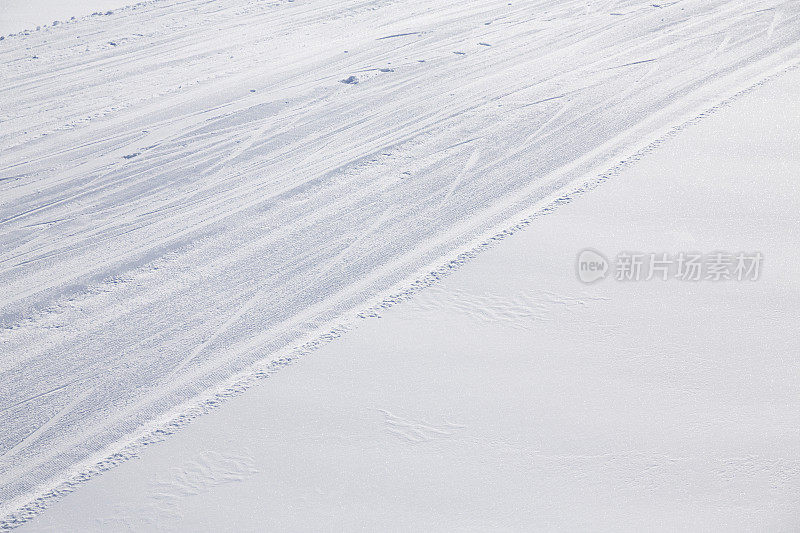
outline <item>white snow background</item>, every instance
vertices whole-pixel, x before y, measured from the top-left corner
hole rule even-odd
[[[1,4],[8,31],[0,45],[0,421],[0,512],[3,528],[21,524],[56,498],[174,429],[277,368],[437,280],[508,230],[548,222],[539,214],[573,202],[575,191],[636,164],[716,106],[770,76],[788,75],[800,56],[800,3],[792,1],[559,2],[351,0],[259,1],[159,0],[90,15],[99,5],[35,9],[38,4]],[[769,352],[791,361],[797,277],[791,274],[776,301],[772,292],[751,296],[767,313],[748,337],[704,336],[680,323],[669,331],[693,336],[698,364],[715,352],[709,339],[727,340],[731,347],[761,335]],[[795,463],[763,465],[763,441],[731,452],[745,455],[743,470],[769,472],[762,496],[746,503],[741,524],[796,526],[795,502],[785,497],[798,486]],[[699,200],[697,218],[732,209],[734,221],[767,216],[776,234],[796,244],[797,211],[788,195],[786,207],[749,211],[739,195]],[[784,461],[797,451],[796,406],[783,396],[770,403],[745,403],[743,410],[766,404],[780,410],[771,424],[778,442],[770,460]],[[372,415],[397,428],[429,419],[434,434],[467,424],[414,407],[373,404]],[[780,184],[795,192],[792,141],[768,159]],[[687,491],[685,478],[698,469],[690,465],[666,473],[665,491]],[[620,227],[609,246],[648,223],[661,233],[666,219],[650,212],[648,221]],[[453,518],[443,526],[515,525],[482,513],[466,523]],[[765,183],[746,193],[753,205],[761,205],[772,189]],[[765,132],[743,144],[758,151],[774,148]],[[711,287],[697,306],[734,297]],[[725,498],[715,512],[691,515],[713,521],[731,510]],[[724,226],[708,244],[744,230],[737,226]],[[705,169],[717,189],[733,186],[721,175]],[[492,295],[471,304],[492,315]],[[792,117],[797,101],[794,95],[777,112]],[[452,364],[447,367],[475,388],[469,372]],[[578,297],[553,292],[558,309]],[[678,382],[654,383],[656,394],[667,394]],[[408,349],[424,345],[425,338],[407,334]],[[402,397],[416,398],[413,386],[401,380]],[[407,525],[431,526],[433,512]],[[541,296],[541,279],[523,288]],[[737,154],[733,151],[708,157],[724,162]],[[492,501],[512,489],[499,483]],[[275,477],[286,483],[301,469]],[[521,420],[526,439],[535,426]],[[668,438],[689,437],[684,426]],[[742,326],[724,326],[724,332],[748,331]],[[793,367],[775,367],[776,380]],[[578,339],[561,333],[565,347]],[[570,488],[553,506],[569,501]],[[505,280],[504,266],[491,275]],[[563,417],[582,417],[577,407]]]
[[[93,13],[103,13],[135,3],[129,0],[65,0],[61,1],[49,0],[0,0],[0,36],[51,25],[55,22],[59,23],[87,16]]]

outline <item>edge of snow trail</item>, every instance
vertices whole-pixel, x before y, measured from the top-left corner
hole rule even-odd
[[[425,269],[399,286],[379,297],[370,305],[361,311],[339,320],[307,337],[300,346],[255,364],[248,370],[230,378],[227,382],[180,406],[148,426],[128,441],[118,443],[69,474],[53,488],[42,493],[4,518],[0,523],[0,530],[11,530],[34,518],[52,503],[72,492],[82,484],[123,462],[136,457],[142,447],[159,442],[187,425],[194,419],[216,408],[227,399],[243,393],[256,383],[340,336],[357,325],[357,320],[380,317],[380,312],[408,299],[418,292],[435,284],[481,252],[522,230],[544,215],[590,191],[657,148],[665,141],[717,111],[734,103],[737,99],[783,74],[800,67],[800,61],[781,66],[723,97],[717,104],[705,108],[683,122],[670,128],[617,163],[607,166],[605,171],[577,186],[565,187],[541,202],[527,215],[501,229],[493,229],[466,246],[451,259],[432,269]]]

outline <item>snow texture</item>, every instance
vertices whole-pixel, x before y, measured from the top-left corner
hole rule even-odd
[[[212,391],[232,392],[231,384],[334,335],[359,313],[408,288],[441,265],[510,226],[525,213],[551,204],[590,178],[616,166],[728,96],[796,63],[800,46],[797,2],[682,1],[660,4],[635,2],[471,2],[186,0],[150,2],[10,36],[0,41],[0,352],[0,513],[11,527],[39,507],[28,503],[107,464],[132,440],[161,430]]]

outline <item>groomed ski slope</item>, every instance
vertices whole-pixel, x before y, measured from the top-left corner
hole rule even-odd
[[[796,177],[800,171],[800,69],[777,75],[704,117],[592,190],[531,221],[528,227],[486,250],[437,283],[331,343],[281,369],[159,443],[138,448],[138,456],[87,482],[19,529],[20,533],[139,531],[588,531],[595,532],[798,531],[800,524],[800,373],[796,372],[800,341],[795,328],[800,307],[800,248],[785,244],[800,241],[800,192]],[[586,286],[574,274],[576,252],[589,245],[613,255],[616,250],[760,250],[765,256],[764,268],[756,282],[602,281]]]
[[[800,2],[682,1],[661,4],[630,2],[449,2],[296,0],[288,1],[156,1],[0,40],[0,275],[2,328],[0,332],[0,515],[7,515],[114,452],[127,440],[183,411],[193,398],[328,332],[378,299],[401,289],[471,244],[512,223],[535,206],[604,171],[733,92],[795,63],[798,57]],[[5,526],[17,524],[24,513],[11,516]]]

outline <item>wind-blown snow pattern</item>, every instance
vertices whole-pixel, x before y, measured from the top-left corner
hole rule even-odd
[[[633,149],[767,73],[789,67],[798,59],[800,1],[585,1],[235,0],[162,0],[12,36],[0,40],[0,427],[0,515],[9,515],[163,415],[259,361],[267,361],[413,279],[483,235],[509,223],[538,202],[621,161]]]

